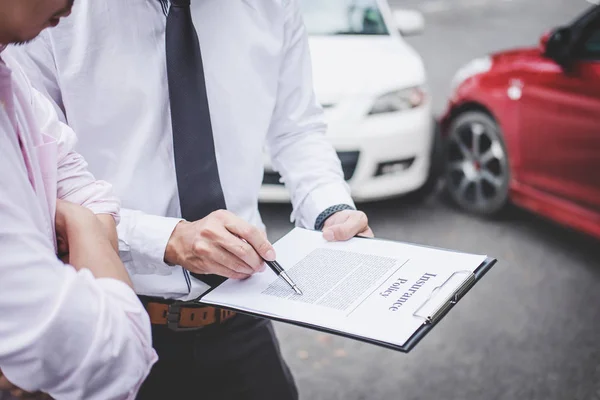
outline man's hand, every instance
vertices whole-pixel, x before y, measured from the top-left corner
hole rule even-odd
[[[269,261],[275,260],[275,252],[264,232],[226,210],[219,210],[198,221],[194,222],[181,221],[175,228],[167,245],[165,253],[165,261],[172,264],[180,265],[191,272],[201,274],[214,274],[235,279],[244,279],[255,273],[264,271],[265,267],[263,258]]]
[[[365,213],[361,211],[351,210],[343,210],[331,215],[325,222],[323,226],[323,235],[326,240],[331,241],[345,241],[355,236],[374,237],[374,235],[368,224],[368,219]]]
[[[115,252],[118,252],[118,242],[116,228],[116,224],[113,216],[108,214],[95,214],[90,210],[83,206],[59,199],[57,198],[55,224],[57,241],[58,257],[65,263],[69,263],[69,246],[67,233],[69,226],[77,224],[88,230],[94,230],[98,231],[98,226],[102,227],[105,235],[109,240]],[[96,222],[96,218],[100,222],[100,226]]]
[[[116,232],[114,218],[109,215],[96,216],[93,212],[86,207],[58,199],[57,201],[55,223],[58,248],[58,255],[63,262],[68,263],[78,271],[82,269],[89,269],[96,278],[110,278],[119,280],[131,287],[133,287],[129,276],[118,255]]]
[[[21,399],[36,400],[51,399],[51,397],[44,393],[39,392],[33,393],[27,392],[11,383],[3,374],[0,369],[0,394],[4,391],[8,392],[14,397]]]

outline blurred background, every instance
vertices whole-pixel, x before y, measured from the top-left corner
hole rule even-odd
[[[496,257],[500,261],[409,355],[284,324],[276,324],[282,348],[297,380],[303,399],[454,399],[459,400],[492,399],[587,400],[600,399],[600,65],[600,17],[585,0],[389,0],[302,0],[311,41],[316,91],[325,108],[330,128],[328,136],[338,151],[353,194],[378,237],[449,248]],[[288,220],[291,210],[278,175],[267,161],[261,210],[273,241],[293,227]]]

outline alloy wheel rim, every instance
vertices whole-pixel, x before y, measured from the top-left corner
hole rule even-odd
[[[480,122],[470,122],[459,126],[454,130],[449,138],[447,173],[448,183],[454,198],[464,207],[482,210],[493,209],[503,204],[506,198],[506,191],[508,180],[507,158],[499,135],[488,126]]]

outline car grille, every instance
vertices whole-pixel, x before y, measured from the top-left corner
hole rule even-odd
[[[348,151],[346,152],[338,152],[337,154],[341,162],[344,178],[347,181],[351,179],[355,172],[359,157],[359,151]],[[278,185],[284,185],[280,181],[281,176],[278,172],[272,171],[264,171],[263,184]]]

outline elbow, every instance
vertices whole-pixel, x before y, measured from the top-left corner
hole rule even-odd
[[[56,398],[80,398],[88,400],[102,400],[111,398],[134,399],[136,394],[157,358],[152,343],[149,317],[133,292],[124,283],[110,279],[94,279],[89,271],[84,270],[76,274],[78,279],[72,280],[68,291],[44,335],[45,346],[41,343],[36,346],[41,356],[47,363],[49,386],[41,389]]]
[[[99,376],[98,371],[102,371],[106,374],[98,386],[103,386],[107,389],[99,393],[91,393],[81,398],[90,399],[120,398],[129,399],[134,399],[140,387],[158,358],[152,346],[151,327],[149,318],[143,307],[137,298],[131,298],[132,293],[120,293],[106,299],[105,315],[101,315],[99,330],[96,335],[97,341],[92,347],[97,350],[93,351],[91,347],[88,356],[94,356],[104,352],[104,357],[100,357],[88,367],[90,375]],[[103,284],[123,286],[120,282],[111,282],[105,281]],[[88,372],[83,375],[88,377]]]
[[[139,321],[132,321],[129,317],[120,321],[120,327],[113,330],[103,329],[95,334],[96,338],[89,348],[87,353],[82,361],[74,371],[61,383],[60,387],[47,392],[55,398],[79,398],[89,400],[102,400],[110,398],[127,399],[135,399],[139,390],[154,364],[158,358],[151,344],[150,328],[140,326]]]
[[[271,156],[274,160],[279,154],[289,150],[293,151],[298,148],[306,146],[311,147],[315,144],[319,146],[328,145],[325,135],[327,131],[327,125],[324,120],[322,111],[319,107],[312,114],[306,115],[299,119],[290,117],[290,119],[285,121],[280,121],[272,127],[268,136],[268,140],[271,151]]]

